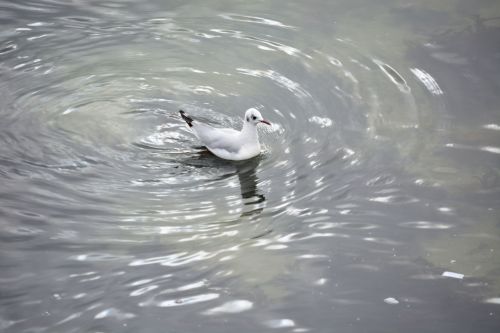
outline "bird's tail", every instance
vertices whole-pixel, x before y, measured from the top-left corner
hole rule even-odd
[[[193,119],[186,114],[183,110],[180,110],[179,112],[184,121],[186,122],[189,127],[190,127],[194,126],[192,125]]]

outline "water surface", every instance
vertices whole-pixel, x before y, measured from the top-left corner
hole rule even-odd
[[[494,1],[418,1],[406,4],[395,1],[314,1],[310,2],[180,1],[0,1],[0,249],[0,329],[5,332],[390,332],[496,332],[500,329],[499,228],[500,178],[500,65],[500,6]],[[274,125],[261,130],[262,156],[240,163],[226,162],[206,153],[178,116],[179,108],[219,126],[239,128],[244,110],[254,106]],[[465,275],[461,278],[441,276],[446,271]]]

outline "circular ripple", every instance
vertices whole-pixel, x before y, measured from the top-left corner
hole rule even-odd
[[[113,320],[126,323],[137,319],[141,307],[182,309],[190,306],[203,315],[230,315],[255,310],[254,301],[238,296],[238,291],[255,290],[267,296],[269,291],[259,288],[289,269],[295,257],[322,260],[329,258],[318,244],[357,242],[390,249],[401,244],[381,234],[385,227],[372,217],[384,216],[386,209],[420,204],[418,200],[405,193],[392,191],[398,180],[387,167],[396,154],[408,154],[415,145],[419,120],[411,89],[411,81],[380,56],[374,57],[351,41],[341,38],[318,41],[303,41],[305,32],[294,24],[276,19],[234,13],[194,16],[164,12],[151,19],[152,11],[133,2],[105,2],[84,8],[41,3],[38,14],[28,15],[3,31],[4,42],[0,43],[0,95],[2,102],[0,130],[0,173],[4,178],[0,192],[7,216],[19,224],[9,223],[10,240],[17,245],[7,254],[9,264],[18,265],[23,249],[30,248],[30,261],[46,262],[46,253],[55,253],[44,273],[44,290],[28,296],[35,303],[56,298],[62,309],[76,307],[75,313],[53,311],[56,331],[69,323]],[[220,160],[206,151],[179,118],[179,108],[214,126],[240,128],[245,109],[256,107],[274,126],[260,129],[263,154],[254,160],[237,163]],[[400,225],[420,229],[447,229],[450,225],[428,222],[408,222]],[[20,279],[20,299],[32,290],[33,272]],[[272,319],[264,323],[271,328],[296,327],[293,319]],[[271,295],[290,296],[290,291],[273,283]],[[19,312],[36,321],[40,312],[27,307]],[[324,287],[327,280],[304,275],[303,279]],[[315,243],[314,251],[296,245]],[[133,13],[149,11],[146,19]],[[72,291],[55,295],[50,290]],[[405,139],[391,141],[395,134]],[[35,328],[54,331],[54,327]],[[54,280],[50,270],[58,273]]]

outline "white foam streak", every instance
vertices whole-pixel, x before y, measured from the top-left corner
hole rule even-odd
[[[202,313],[205,315],[215,315],[227,313],[225,314],[231,314],[243,312],[249,310],[253,308],[253,303],[247,300],[237,300],[233,301],[230,301],[223,304],[217,307],[208,310]]]
[[[438,84],[434,78],[428,73],[420,69],[416,68],[410,68],[411,72],[420,80],[431,94],[436,95],[442,95],[443,91]]]

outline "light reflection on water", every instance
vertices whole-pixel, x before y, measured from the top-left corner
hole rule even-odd
[[[0,34],[0,139],[1,295],[0,328],[6,332],[159,331],[168,326],[172,331],[248,331],[270,330],[344,332],[409,330],[418,332],[431,330],[469,332],[479,321],[484,332],[498,329],[498,207],[498,115],[489,113],[496,95],[490,92],[474,120],[463,116],[456,101],[478,100],[477,91],[456,85],[457,76],[491,91],[495,80],[480,81],[477,75],[486,75],[456,43],[430,43],[431,34],[414,39],[406,57],[386,47],[391,41],[355,39],[359,32],[341,15],[337,24],[296,15],[325,6],[326,12],[347,13],[341,1],[312,6],[294,3],[278,12],[267,5],[233,5],[225,11],[203,6],[123,2],[60,3],[56,1],[16,3],[0,1],[4,29]],[[219,126],[239,127],[244,109],[256,106],[274,125],[260,132],[264,154],[250,161],[234,163],[219,160],[203,149],[178,117],[178,108]],[[391,16],[410,20],[422,10],[417,5],[396,6]],[[379,23],[397,45],[400,29],[409,33],[406,27]],[[466,274],[463,282],[442,278],[443,270]],[[493,53],[484,49],[484,63],[488,64]]]

